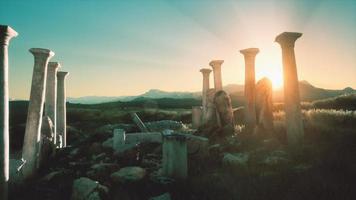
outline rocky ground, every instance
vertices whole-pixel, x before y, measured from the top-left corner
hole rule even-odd
[[[112,130],[116,128],[124,128],[128,133],[136,130],[135,125],[120,124],[102,127],[84,137],[69,147],[58,150],[45,167],[44,165],[36,178],[25,185],[12,187],[11,199],[63,200],[67,199],[78,200],[119,200],[158,199],[162,200],[175,199],[351,199],[355,194],[352,186],[355,182],[352,177],[356,176],[356,135],[354,131],[337,129],[338,134],[328,134],[331,130],[323,131],[323,137],[313,134],[313,128],[307,129],[307,139],[305,145],[294,148],[288,148],[285,144],[284,130],[280,130],[278,124],[273,135],[257,135],[247,134],[242,127],[236,127],[234,134],[218,138],[217,135],[224,135],[224,129],[212,128],[199,130],[193,134],[208,136],[212,135],[208,146],[200,146],[194,143],[188,145],[188,179],[183,181],[161,176],[161,167],[162,151],[161,144],[157,143],[130,145],[118,151],[114,151],[111,144],[113,135]],[[167,128],[189,133],[189,128],[183,124],[176,122],[164,127],[158,123],[152,123],[150,129],[157,131]]]

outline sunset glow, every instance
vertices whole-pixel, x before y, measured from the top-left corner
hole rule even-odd
[[[168,91],[201,91],[201,83],[199,68],[208,67],[209,60],[218,59],[224,60],[222,67],[223,84],[244,84],[244,60],[239,50],[252,47],[261,49],[256,58],[256,82],[264,76],[272,80],[274,90],[283,87],[281,49],[274,41],[277,34],[286,31],[303,32],[303,37],[299,40],[295,50],[297,58],[298,80],[306,80],[316,86],[331,89],[341,89],[347,87],[356,87],[356,65],[356,40],[354,36],[356,32],[356,4],[352,1],[343,1],[337,4],[327,1],[293,1],[289,0],[257,1],[175,1],[99,1],[90,1],[84,4],[80,1],[63,2],[59,1],[42,1],[40,6],[28,6],[27,1],[10,1],[6,0],[1,2],[0,23],[10,24],[21,33],[11,46],[10,51],[15,59],[10,59],[11,68],[9,72],[11,98],[20,99],[27,99],[29,94],[33,62],[33,58],[27,50],[32,47],[51,48],[56,54],[52,61],[60,61],[63,69],[71,72],[71,76],[68,80],[68,96],[77,97],[90,95],[101,96],[117,96],[141,94],[151,89],[158,89]],[[43,18],[44,15],[52,18]],[[330,77],[334,78],[331,83]],[[339,70],[342,65],[343,70]]]

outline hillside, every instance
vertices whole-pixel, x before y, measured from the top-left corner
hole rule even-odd
[[[85,104],[93,104],[113,102],[119,101],[122,102],[129,102],[139,98],[160,99],[166,98],[171,99],[197,99],[201,98],[201,92],[174,92],[164,91],[156,89],[152,89],[142,94],[137,96],[89,96],[74,98],[68,98],[68,102],[78,104],[76,103]],[[300,89],[301,101],[310,101],[317,100],[334,97],[339,95],[356,93],[356,90],[349,87],[339,90],[334,90],[319,88],[312,85],[306,81],[300,81],[299,85]],[[244,92],[244,86],[237,84],[231,84],[224,86],[224,90],[239,100],[239,96],[243,96]],[[279,102],[283,101],[283,89],[273,91],[273,99],[275,102]]]

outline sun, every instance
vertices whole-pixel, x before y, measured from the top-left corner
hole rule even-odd
[[[283,77],[281,67],[278,67],[278,65],[269,66],[265,65],[264,66],[258,67],[256,70],[256,82],[261,79],[265,77],[266,77],[272,82],[272,86],[273,90],[278,90],[282,88],[283,86]]]

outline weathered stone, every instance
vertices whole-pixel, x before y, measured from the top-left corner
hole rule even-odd
[[[202,108],[201,106],[193,106],[192,109],[192,127],[195,128],[199,128],[202,123],[202,117],[203,113]]]
[[[288,32],[284,32],[276,37],[275,41],[281,45],[282,53],[283,66],[284,78],[284,104],[286,116],[286,124],[288,144],[295,146],[303,142],[304,136],[304,132],[302,120],[301,108],[300,101],[299,86],[295,56],[294,49],[295,41],[303,35],[300,33]]]
[[[67,145],[67,136],[66,117],[66,84],[65,80],[67,76],[70,73],[66,72],[57,72],[57,82],[58,80],[57,87],[57,118],[56,116],[57,122],[56,131],[60,136],[61,134],[62,142],[62,147],[66,147]]]
[[[146,173],[146,170],[140,167],[133,166],[135,167],[125,167],[116,172],[115,172],[110,176],[112,181],[115,183],[129,183],[136,182],[141,180],[145,177]]]
[[[139,128],[141,131],[142,132],[149,132],[149,130],[141,120],[136,113],[132,113],[130,114],[132,118],[135,123]]]
[[[244,168],[247,168],[249,159],[249,155],[246,153],[237,153],[233,154],[229,153],[225,153],[223,159],[223,164],[224,166]]]
[[[222,89],[222,80],[221,69],[221,65],[222,65],[224,61],[222,60],[214,60],[209,63],[209,65],[212,67],[213,71],[214,79],[214,83],[215,91],[223,90]]]
[[[73,186],[71,200],[88,200],[90,195],[95,192],[98,188],[99,187],[99,183],[90,179],[85,177],[80,177],[82,178],[77,179],[73,182]]]
[[[245,61],[245,91],[244,89],[245,97],[245,112],[246,126],[249,130],[253,131],[256,125],[256,121],[255,102],[255,58],[260,49],[257,48],[248,48],[250,49],[246,49],[239,51],[244,55]]]
[[[216,109],[218,114],[219,124],[222,127],[226,126],[228,125],[234,127],[234,119],[230,97],[225,91],[221,90],[217,92],[216,92],[214,97],[214,101]]]
[[[217,114],[216,107],[214,101],[215,93],[215,89],[209,89],[207,92],[207,108],[205,118],[203,118],[203,124],[206,126],[216,126],[217,124]]]
[[[22,156],[26,162],[22,169],[23,174],[25,178],[29,178],[35,174],[39,150],[39,144],[41,137],[41,129],[43,110],[45,94],[47,67],[48,62],[51,57],[54,56],[54,53],[47,49],[33,48],[29,50],[34,56],[35,61],[33,73],[29,105],[24,140]]]
[[[272,131],[273,129],[273,113],[272,92],[272,84],[270,80],[266,78],[262,78],[264,79],[259,80],[256,85],[256,117],[258,129],[262,131]]]
[[[205,117],[207,110],[207,92],[210,88],[210,79],[209,81],[210,74],[212,70],[203,68],[203,69],[200,70],[201,74],[202,72],[203,78],[202,95],[202,120],[204,121],[203,119],[207,117]]]
[[[163,157],[162,159],[163,175],[166,176],[177,179],[185,179],[187,176],[187,148],[186,137],[180,134],[176,134],[169,130],[168,130],[164,132],[164,136],[162,150]]]
[[[57,112],[57,71],[59,67],[60,69],[60,64],[57,62],[50,62],[48,63],[47,72],[46,86],[45,97],[45,116],[48,116],[51,120],[53,124],[54,128],[53,133],[53,140],[52,138],[53,143],[57,146],[57,136],[56,132]]]
[[[162,133],[160,132],[149,132],[145,133],[131,133],[125,134],[125,144],[130,144],[147,143],[161,143],[162,141]]]
[[[0,25],[0,85],[0,108],[1,106],[0,113],[0,199],[6,200],[8,192],[7,191],[9,176],[9,101],[8,78],[8,48],[11,38],[15,37],[19,34],[10,27],[6,25]]]
[[[170,120],[159,120],[161,121],[146,122],[144,123],[149,130],[153,132],[159,132],[167,129],[174,130],[182,130],[187,129],[187,126],[181,122]]]
[[[119,165],[112,163],[98,163],[100,164],[95,164],[91,166],[90,170],[87,172],[87,176],[92,179],[100,181],[104,181],[108,178],[109,178],[112,173],[120,168]]]

